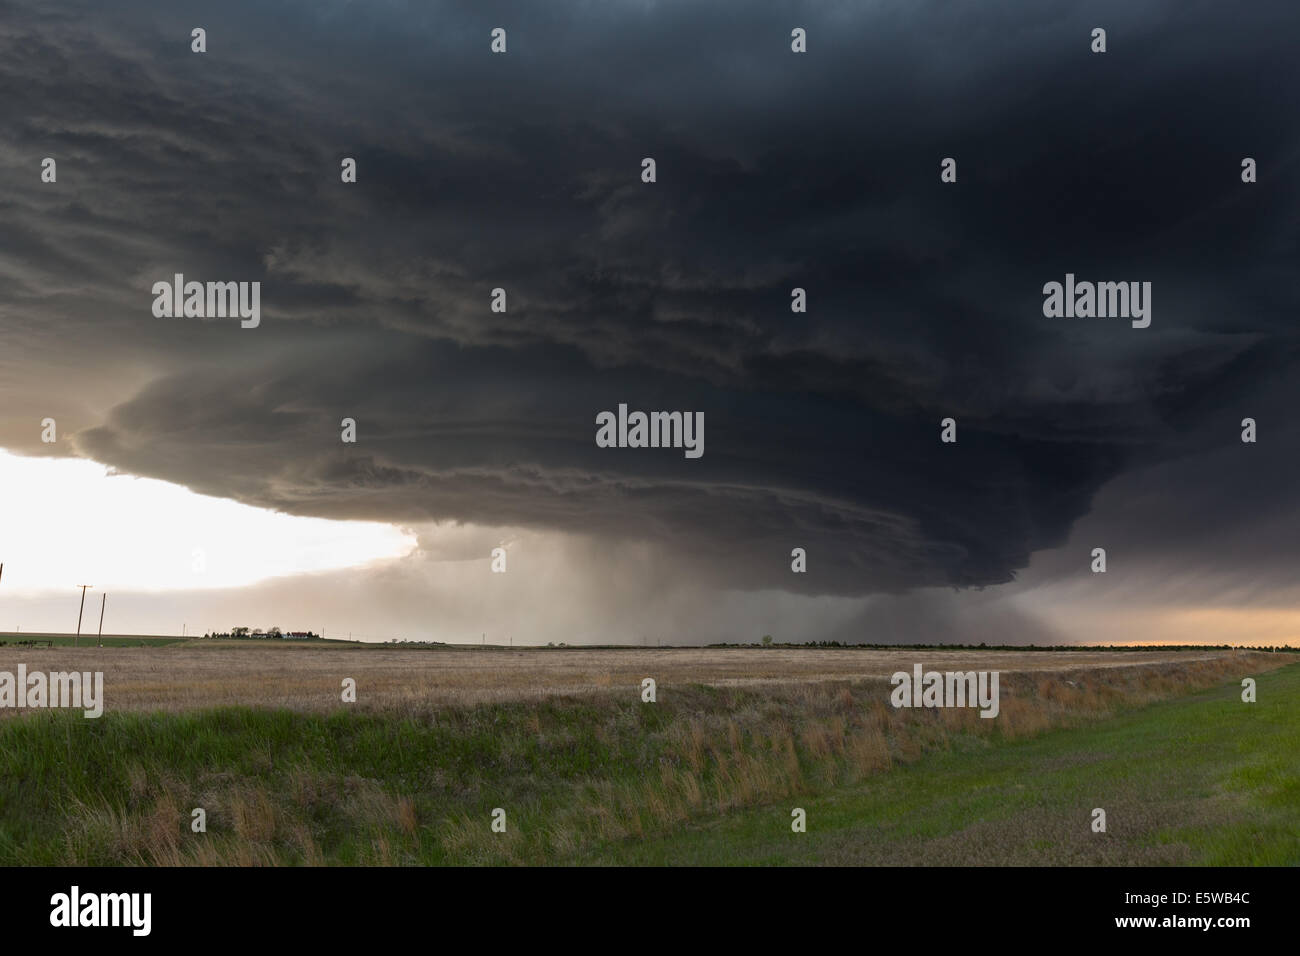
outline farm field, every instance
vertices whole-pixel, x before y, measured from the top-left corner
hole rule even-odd
[[[1300,667],[1294,654],[1245,652],[1070,652],[742,649],[587,651],[328,648],[324,647],[0,648],[0,668],[104,670],[105,714],[91,721],[71,712],[9,713],[0,726],[0,864],[284,865],[1001,863],[1296,863],[1300,774]],[[888,674],[920,662],[928,669],[998,669],[1002,674],[1000,714],[987,721],[971,709],[910,710],[888,707]],[[1088,813],[1100,805],[1112,816],[1107,834],[1091,834]],[[357,680],[357,704],[341,704],[338,683],[347,675]],[[808,811],[808,833],[791,833],[790,812],[795,805]],[[658,681],[658,701],[642,703],[638,683],[646,675]],[[1241,703],[1240,678],[1258,680],[1259,702]],[[194,809],[205,811],[206,833],[190,829]],[[490,829],[497,809],[505,814],[505,833]]]
[[[128,654],[115,647],[0,648],[0,671],[24,662],[30,670],[103,671],[107,707],[114,711],[151,710],[174,711],[228,705],[283,707],[301,711],[329,712],[341,706],[341,682],[346,677],[357,681],[356,711],[423,712],[446,706],[619,693],[637,700],[642,679],[652,677],[665,695],[676,685],[703,684],[715,687],[758,687],[806,682],[887,680],[891,673],[920,663],[928,670],[999,670],[1004,673],[1045,673],[1090,668],[1105,669],[1164,663],[1218,660],[1232,651],[1011,651],[742,648],[606,649],[403,648],[386,645],[343,645],[163,640],[169,645],[132,648]],[[0,721],[14,713],[0,709]]]
[[[0,647],[9,646],[20,646],[27,642],[49,643],[57,647],[92,647],[101,643],[106,647],[160,647],[188,643],[189,639],[176,637],[132,635],[105,635],[101,637],[83,634],[78,638],[72,635],[59,633],[0,632]]]

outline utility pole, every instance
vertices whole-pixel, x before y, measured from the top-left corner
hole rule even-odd
[[[102,595],[101,606],[101,615],[99,623],[99,627],[98,636],[102,637],[102,627],[104,615],[104,610],[106,602],[106,592]]]
[[[80,630],[82,620],[82,616],[84,612],[84,604],[85,590],[94,585],[79,585],[82,589],[81,601],[76,636],[74,639],[74,647],[78,646]]]

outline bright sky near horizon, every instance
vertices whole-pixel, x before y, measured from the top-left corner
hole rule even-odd
[[[153,479],[111,474],[106,466],[84,459],[19,457],[0,450],[0,559],[5,565],[2,587],[10,595],[33,594],[83,584],[137,591],[163,591],[239,587],[277,577],[347,568],[404,556],[416,546],[415,535],[390,524],[298,517],[197,494],[181,486]]]

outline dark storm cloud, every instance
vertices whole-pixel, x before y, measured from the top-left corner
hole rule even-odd
[[[1134,467],[1171,460],[1170,500],[1215,495],[1196,458],[1237,442],[1235,420],[1288,414],[1300,387],[1279,386],[1295,356],[1296,157],[1294,84],[1285,82],[1300,15],[1284,2],[1225,12],[1208,5],[1095,4],[1087,19],[1022,3],[954,11],[944,4],[300,4],[82,6],[6,4],[0,91],[12,116],[1,156],[5,393],[24,414],[2,420],[5,445],[32,445],[31,410],[70,401],[79,451],[120,469],[302,514],[542,528],[652,542],[666,560],[703,584],[845,594],[1008,582],[1035,551],[1061,543],[1106,482]],[[152,318],[150,284],[177,271],[193,279],[262,280],[262,327]],[[1121,320],[1044,319],[1041,286],[1069,272],[1082,279],[1152,281],[1153,326],[1137,331]],[[595,414],[624,402],[633,408],[704,411],[706,454],[595,448]],[[1202,543],[1244,513],[1232,500],[1207,519]],[[58,187],[38,183],[38,161],[59,158]],[[491,27],[508,28],[510,53],[488,54]],[[939,159],[957,157],[959,184],[939,184]],[[1089,54],[1088,32],[1107,27],[1111,52]],[[359,183],[338,182],[340,157],[358,158]],[[1260,160],[1260,183],[1239,182],[1243,155]],[[810,54],[790,54],[789,30],[808,29]],[[808,289],[809,314],[789,312],[791,286]],[[209,54],[189,53],[191,27],[208,29]],[[793,546],[809,549],[809,574],[789,573]],[[959,444],[939,443],[939,420],[958,419]],[[360,442],[338,442],[341,417],[357,419]],[[509,313],[488,312],[493,287],[507,288]],[[656,158],[659,182],[639,182],[641,157]],[[1292,485],[1261,490],[1286,503]]]

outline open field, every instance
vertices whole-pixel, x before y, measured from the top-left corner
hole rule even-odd
[[[334,646],[194,641],[169,646],[129,649],[88,647],[40,649],[0,647],[0,670],[13,670],[21,661],[31,670],[102,671],[108,710],[179,710],[234,705],[284,707],[300,711],[329,712],[340,706],[341,681],[349,676],[357,682],[356,711],[426,713],[450,705],[522,701],[617,692],[637,699],[642,678],[655,678],[661,699],[680,686],[751,687],[821,681],[879,681],[916,663],[937,670],[989,669],[1009,673],[1041,673],[1221,659],[1241,651],[1070,651],[1054,652],[743,648],[581,650],[464,648],[406,649],[383,645]],[[0,721],[15,712],[0,710]]]
[[[188,647],[65,651],[0,657],[0,666],[104,668],[105,716],[91,721],[66,711],[31,713],[0,721],[0,864],[190,864],[1017,863],[1300,863],[1300,668],[1295,655],[1245,652],[1102,654],[1066,661],[1056,653],[863,651],[391,652],[326,649]],[[974,709],[898,710],[888,706],[887,674],[918,661],[930,668],[996,668],[1003,674],[999,717],[981,720]],[[642,704],[635,687],[650,674],[659,681],[659,702]],[[359,704],[337,703],[341,676],[357,677]],[[1091,834],[1088,813],[1097,805],[1110,813],[1109,833]],[[792,806],[809,810],[808,833],[790,833]],[[1242,676],[1259,681],[1259,703],[1240,702]],[[191,810],[206,810],[207,833],[191,832]],[[507,811],[507,832],[489,829],[493,808]],[[254,707],[233,705],[223,686]]]
[[[105,635],[101,637],[83,634],[79,637],[62,633],[14,632],[0,632],[0,645],[12,646],[31,641],[48,642],[57,647],[91,647],[101,643],[106,647],[158,647],[188,643],[191,639],[177,637],[130,635]]]

